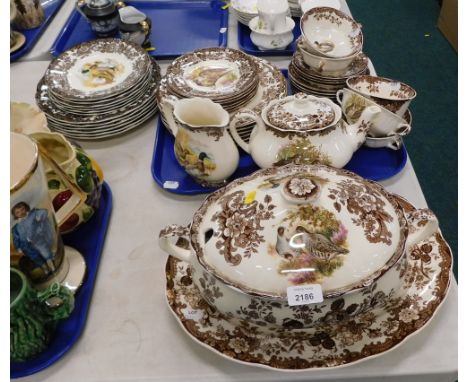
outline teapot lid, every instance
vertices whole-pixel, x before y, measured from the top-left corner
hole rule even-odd
[[[276,100],[269,104],[264,111],[264,120],[270,125],[281,130],[303,131],[314,130],[320,130],[335,124],[341,117],[341,113],[339,107],[330,100],[325,98],[319,98],[302,93],[296,93],[295,95]]]
[[[199,262],[205,269],[225,283],[248,294],[283,299],[289,286],[320,283],[324,297],[333,297],[369,285],[393,265],[402,255],[407,234],[406,222],[402,210],[389,194],[378,184],[367,181],[351,172],[320,165],[290,165],[281,167],[264,169],[244,178],[239,179],[210,195],[196,213],[191,226],[191,241]]]

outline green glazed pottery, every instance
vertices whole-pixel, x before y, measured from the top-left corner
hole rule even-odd
[[[27,360],[35,356],[45,349],[50,341],[58,321],[68,317],[71,313],[74,307],[74,298],[72,293],[65,287],[55,283],[51,285],[46,289],[39,292],[31,287],[25,275],[21,272],[13,268],[10,268],[10,357],[11,361],[19,362]]]

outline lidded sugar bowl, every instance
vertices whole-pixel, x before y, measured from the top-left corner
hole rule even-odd
[[[299,164],[313,164],[318,163],[340,168],[347,164],[356,150],[365,142],[366,133],[371,127],[374,116],[380,113],[380,108],[371,106],[364,109],[359,119],[356,123],[349,125],[343,121],[340,107],[327,98],[320,98],[302,93],[271,101],[262,111],[261,118],[251,110],[245,109],[239,111],[231,121],[230,126],[231,134],[239,146],[251,155],[256,164],[260,167],[264,168],[283,165],[290,163]],[[237,120],[246,117],[255,119],[256,125],[252,131],[248,143],[241,138],[237,130]]]
[[[171,225],[160,232],[160,247],[173,256],[190,264],[192,278],[206,302],[230,319],[249,321],[260,326],[291,328],[311,327],[324,321],[337,319],[326,312],[344,304],[356,308],[368,296],[370,287],[376,293],[375,308],[384,307],[389,294],[404,294],[400,271],[406,265],[406,251],[436,232],[438,228],[437,219],[429,209],[421,209],[408,212],[400,204],[397,197],[387,192],[377,183],[370,182],[350,172],[321,165],[289,165],[264,169],[244,178],[240,178],[210,195],[195,214],[189,227]],[[314,304],[294,306],[287,302],[288,287],[312,285],[320,287],[323,297],[319,310]],[[358,313],[358,309],[352,309],[342,314],[351,316]]]

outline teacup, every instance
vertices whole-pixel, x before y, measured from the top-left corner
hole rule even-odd
[[[331,58],[317,55],[311,52],[307,43],[301,36],[297,41],[297,48],[301,53],[305,63],[312,68],[323,75],[338,76],[342,74],[346,73],[349,66],[356,58],[360,53],[359,51],[349,56],[337,58]]]
[[[397,134],[389,136],[385,137],[373,137],[367,136],[364,145],[371,148],[380,148],[385,147],[394,150],[398,150],[401,148],[402,142],[402,137]]]
[[[74,298],[71,292],[67,288],[55,283],[42,292],[38,292],[31,287],[27,278],[23,273],[13,268],[10,268],[10,359],[15,362],[20,362],[25,361],[35,356],[46,348],[52,336],[57,322],[62,319],[67,318],[73,310],[74,306]]]
[[[403,117],[411,102],[417,95],[415,90],[408,85],[399,81],[386,78],[368,75],[360,75],[358,76],[350,77],[346,82],[348,87],[358,93],[374,101],[374,102],[396,114],[400,117]]]
[[[10,261],[11,265],[22,270],[39,290],[45,288],[54,282],[63,283],[73,290],[80,286],[85,272],[84,260],[78,252],[70,248],[67,256],[58,228],[85,202],[86,194],[79,189],[50,157],[46,150],[26,135],[10,132]],[[71,195],[55,212],[49,197],[47,180],[42,159],[53,169],[70,191]]]
[[[397,134],[403,137],[411,132],[411,125],[407,123],[404,119],[393,113],[369,99],[354,91],[344,88],[336,92],[337,101],[340,105],[345,116],[349,123],[354,123],[359,119],[364,109],[370,106],[377,106],[381,111],[374,119],[367,135],[374,137],[385,137]]]
[[[15,25],[20,29],[32,29],[37,27],[41,25],[45,18],[44,10],[40,1],[36,0],[15,0],[15,3],[17,11],[14,21]]]
[[[259,0],[257,5],[258,9],[259,20],[258,24],[258,28],[266,31],[272,33],[283,32],[287,27],[287,18],[289,10],[288,1],[286,0]]]

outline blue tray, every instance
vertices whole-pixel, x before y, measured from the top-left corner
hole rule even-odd
[[[45,14],[45,18],[42,24],[38,27],[33,29],[27,30],[17,30],[26,36],[26,41],[24,45],[18,50],[10,54],[10,62],[14,62],[20,58],[30,50],[34,45],[48,25],[52,19],[61,7],[66,0],[48,0],[50,1],[42,2]]]
[[[104,182],[103,185],[100,206],[96,213],[91,220],[75,231],[69,234],[64,235],[63,238],[65,244],[77,249],[85,258],[87,266],[87,273],[83,284],[75,296],[75,308],[71,316],[58,325],[54,337],[46,350],[37,357],[26,362],[18,363],[10,363],[10,378],[18,378],[33,374],[42,370],[53,364],[63,356],[74,344],[82,333],[86,320],[88,311],[90,304],[101,254],[102,251],[112,209],[112,194],[108,184]]]
[[[238,44],[241,50],[249,54],[257,56],[286,56],[293,55],[296,49],[296,42],[297,38],[301,36],[300,23],[300,18],[292,18],[295,22],[295,26],[293,30],[294,39],[292,43],[288,45],[285,49],[281,50],[267,50],[263,51],[257,48],[253,43],[250,37],[251,32],[249,27],[239,22],[238,23]]]
[[[158,0],[154,1],[125,1],[126,5],[133,6],[148,15],[152,22],[152,29],[150,39],[155,50],[149,51],[150,55],[157,58],[167,58],[176,57],[200,48],[215,47],[225,47],[227,43],[228,12],[221,8],[226,4],[220,0]],[[90,26],[81,14],[75,9],[65,24],[62,31],[58,36],[51,49],[51,53],[56,56],[79,43],[95,39],[97,39]]]
[[[174,151],[174,138],[158,117],[158,122],[151,168],[152,175],[157,184],[164,189],[170,192],[179,194],[190,195],[213,192],[217,188],[209,188],[203,187],[194,181],[177,162]],[[402,171],[407,161],[407,151],[403,144],[400,150],[393,150],[386,148],[370,148],[363,146],[355,152],[351,160],[344,168],[354,172],[359,175],[367,179],[377,181],[387,179],[397,174]],[[240,159],[239,166],[235,173],[231,176],[230,180],[248,175],[259,169],[249,154],[239,148]],[[285,69],[280,70],[287,79],[289,72]],[[291,88],[288,80],[288,91],[291,95]]]

